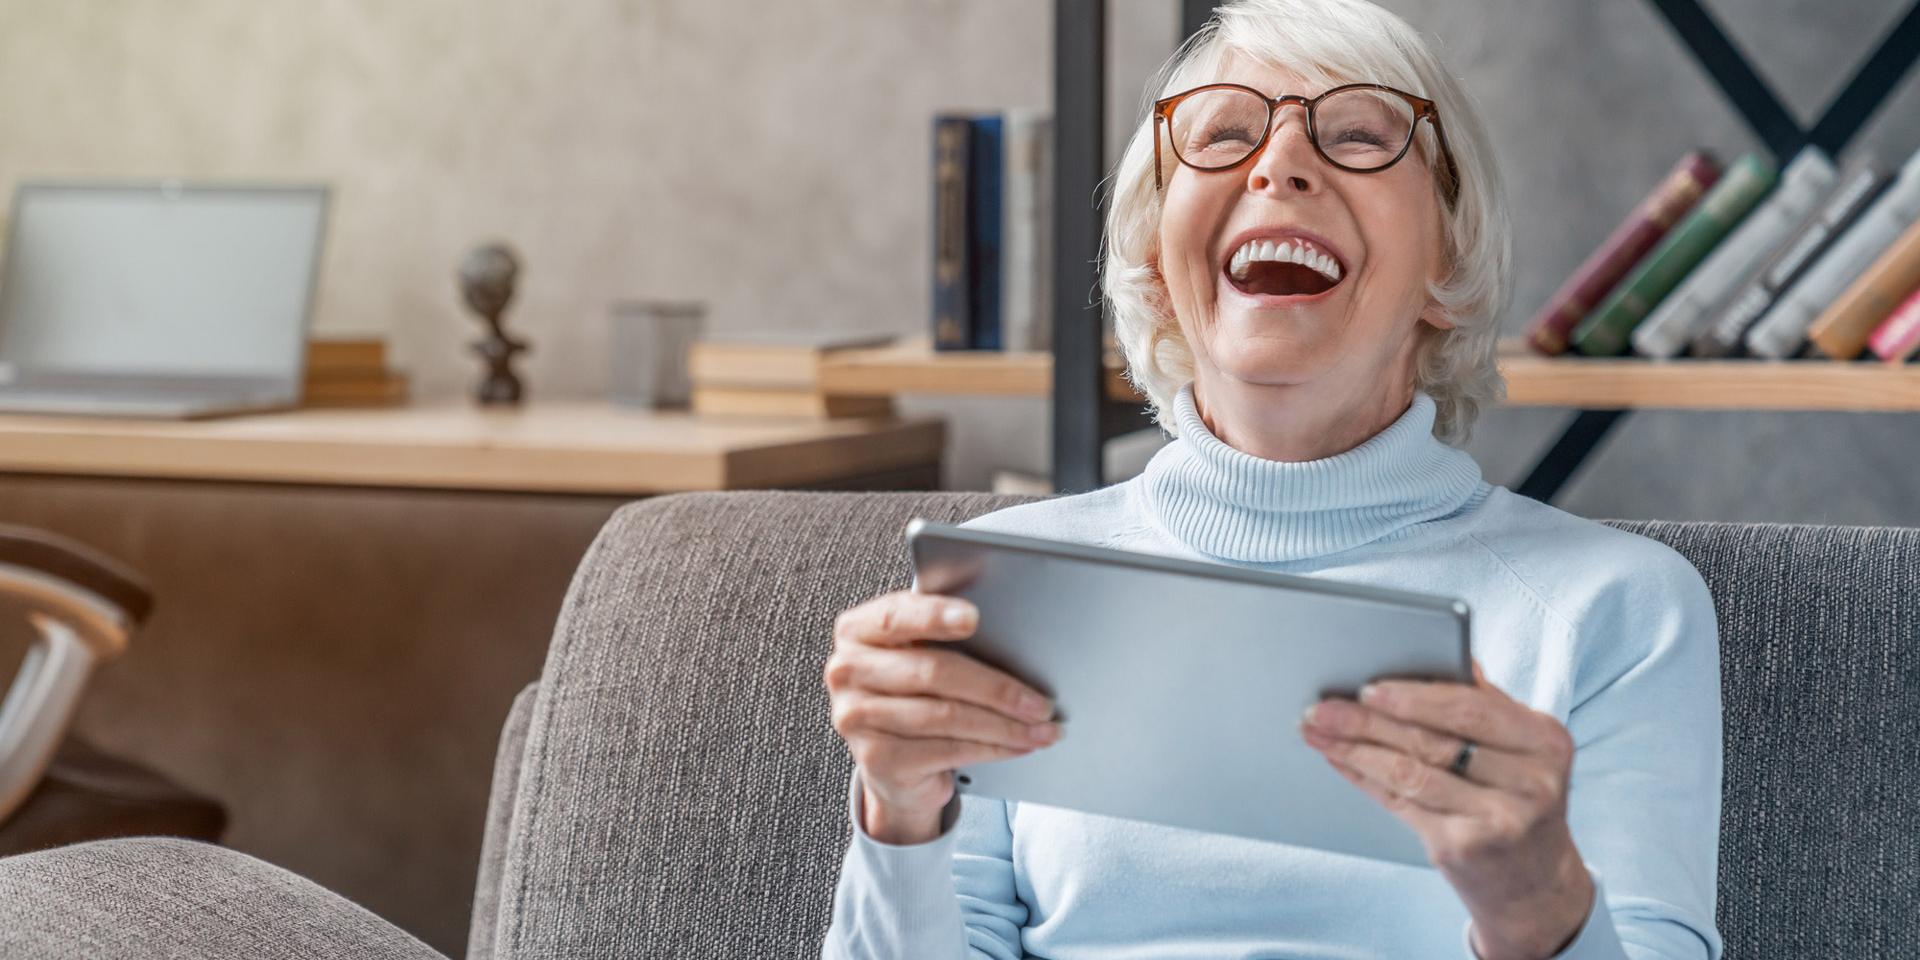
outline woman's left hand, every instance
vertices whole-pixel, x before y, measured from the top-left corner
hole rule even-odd
[[[1566,728],[1551,715],[1535,711],[1488,683],[1475,661],[1473,684],[1382,680],[1362,689],[1360,700],[1324,699],[1303,716],[1301,735],[1341,773],[1419,833],[1431,861],[1454,888],[1471,914],[1473,947],[1484,960],[1542,960],[1560,951],[1577,935],[1593,905],[1594,885],[1574,844],[1565,814],[1574,744]],[[1475,744],[1462,776],[1450,771],[1465,741]]]

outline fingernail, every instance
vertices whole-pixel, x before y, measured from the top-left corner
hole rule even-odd
[[[967,625],[972,617],[972,612],[967,606],[959,604],[951,604],[946,606],[942,614],[942,621],[947,627],[959,628]]]
[[[1381,696],[1381,689],[1374,684],[1370,683],[1363,686],[1359,692],[1359,699],[1363,702],[1371,704],[1378,702]]]
[[[1027,732],[1028,739],[1035,744],[1044,745],[1052,743],[1058,736],[1058,725],[1051,723],[1029,725]]]
[[[1311,704],[1306,708],[1301,717],[1301,721],[1304,725],[1311,726],[1315,725],[1314,713],[1318,703]]]
[[[1045,698],[1033,693],[1022,694],[1020,709],[1023,715],[1031,717],[1037,720],[1046,720],[1052,716],[1052,706]]]

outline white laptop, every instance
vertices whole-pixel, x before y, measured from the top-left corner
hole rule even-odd
[[[170,418],[187,418],[294,407],[300,400],[308,332],[329,200],[325,185],[245,186],[168,183],[22,183],[15,194],[0,281],[0,411]]]

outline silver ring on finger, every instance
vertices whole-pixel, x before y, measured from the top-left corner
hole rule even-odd
[[[1449,772],[1455,776],[1464,779],[1468,779],[1467,772],[1476,747],[1475,743],[1470,739],[1463,739],[1462,744],[1448,768]]]

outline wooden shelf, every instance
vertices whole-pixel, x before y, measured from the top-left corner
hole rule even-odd
[[[1051,393],[1053,356],[1046,352],[990,351],[936,351],[923,339],[913,339],[886,346],[835,351],[823,358],[819,374],[822,393],[864,396],[889,396],[907,393],[920,393],[1046,397]],[[1122,375],[1118,357],[1107,360],[1106,395],[1117,400],[1141,399]]]
[[[1920,411],[1920,364],[1891,364],[1817,359],[1774,361],[1746,358],[1718,360],[1706,359],[1649,360],[1638,358],[1543,357],[1515,345],[1503,345],[1500,364],[1508,385],[1508,406],[1547,406],[1592,409],[1709,409],[1804,411]]]
[[[1859,411],[1920,411],[1920,363],[1843,362],[1817,359],[1777,361],[1751,359],[1654,361],[1637,358],[1544,357],[1531,352],[1518,340],[1502,342],[1499,362],[1508,384],[1508,406],[1543,406],[1594,409],[1664,408]],[[824,392],[866,396],[923,393],[1046,397],[1051,391],[1052,356],[1046,353],[982,351],[934,352],[922,339],[887,346],[834,352],[823,360],[819,378]],[[1107,397],[1124,401],[1139,398],[1122,376],[1118,358],[1108,360]]]

